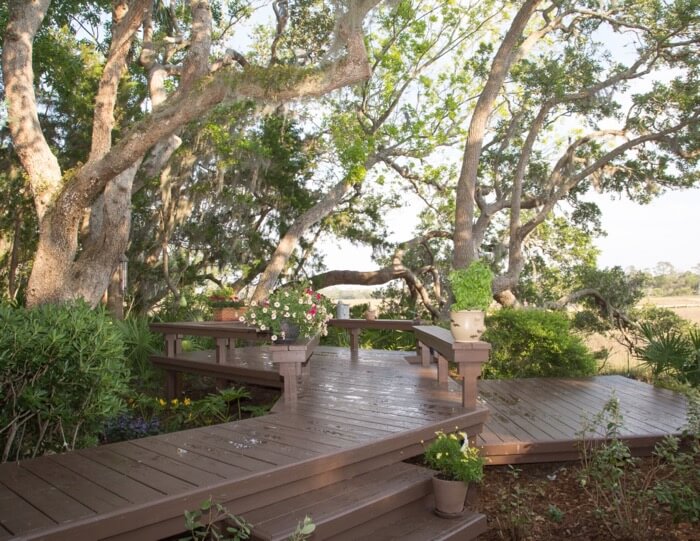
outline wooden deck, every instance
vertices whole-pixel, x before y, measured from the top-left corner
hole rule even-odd
[[[359,360],[352,361],[348,349],[320,348],[311,360],[313,367],[294,407],[280,401],[269,416],[119,443],[0,466],[0,540],[17,536],[26,539],[105,539],[152,540],[183,531],[183,510],[194,509],[209,496],[242,516],[268,505],[392,465],[423,452],[421,441],[433,438],[435,430],[467,429],[472,435],[480,431],[488,412],[484,409],[466,410],[461,407],[461,390],[458,384],[438,385],[434,368],[408,364],[401,355],[365,351]],[[374,516],[366,511],[364,521]]]
[[[490,417],[478,439],[490,464],[504,464],[574,460],[579,457],[577,443],[584,418],[591,418],[602,410],[605,404],[612,396],[617,396],[625,424],[621,434],[634,453],[640,455],[650,455],[656,442],[669,434],[679,435],[686,422],[686,401],[682,395],[620,376],[596,376],[587,378],[537,378],[513,380],[482,380],[478,383],[480,404],[489,407]]]
[[[364,350],[353,360],[348,349],[319,347],[311,359],[312,369],[294,406],[280,401],[269,416],[142,439],[0,466],[0,539],[156,539],[183,531],[183,510],[196,508],[208,496],[226,505],[232,512],[262,520],[274,532],[283,532],[294,516],[285,525],[268,513],[268,509],[311,509],[321,500],[330,517],[337,513],[332,501],[351,510],[341,521],[326,526],[322,517],[314,516],[325,539],[354,539],[353,532],[394,531],[397,525],[411,532],[411,515],[425,532],[438,527],[418,511],[424,507],[417,499],[425,496],[425,480],[420,472],[401,466],[401,461],[422,453],[421,440],[430,440],[436,430],[468,429],[472,435],[479,432],[490,408],[491,414],[478,440],[492,464],[576,459],[576,437],[583,416],[597,413],[615,390],[626,422],[625,437],[642,453],[666,434],[679,432],[685,420],[685,402],[681,395],[617,376],[570,379],[538,379],[479,382],[480,404],[474,412],[461,407],[461,386],[453,381],[438,385],[435,365],[424,367],[415,359],[407,363],[406,353]],[[372,503],[362,507],[353,495],[374,493]],[[484,522],[473,516],[470,536],[484,530]],[[392,492],[385,477],[405,486]],[[453,539],[425,534],[415,539]],[[378,506],[383,508],[387,520],[376,518]],[[261,363],[254,370],[275,370]]]

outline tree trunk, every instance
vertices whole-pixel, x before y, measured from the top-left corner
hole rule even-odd
[[[122,286],[123,277],[122,274],[122,264],[118,265],[111,278],[107,291],[107,309],[115,319],[122,320],[124,319],[124,298]]]
[[[475,217],[475,198],[477,182],[478,167],[488,120],[503,82],[517,54],[519,44],[522,34],[537,6],[542,0],[526,0],[516,15],[492,62],[490,73],[483,90],[478,99],[471,120],[465,148],[463,162],[456,191],[456,198],[453,265],[455,269],[464,268],[477,258],[478,246],[476,245],[472,229]]]
[[[353,185],[344,179],[338,183],[315,205],[300,216],[289,229],[279,242],[275,251],[270,261],[261,276],[252,298],[253,300],[258,301],[267,297],[277,281],[302,236],[307,230],[330,214],[342,200],[345,195],[350,191]]]

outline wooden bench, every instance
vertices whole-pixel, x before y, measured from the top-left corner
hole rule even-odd
[[[414,325],[420,325],[420,320],[400,320],[378,319],[373,320],[363,319],[332,319],[328,321],[328,326],[345,329],[347,330],[350,336],[350,341],[351,359],[357,360],[359,351],[359,337],[361,329],[393,330],[406,331],[413,331]]]
[[[295,403],[298,391],[297,378],[310,372],[308,361],[319,342],[319,335],[306,339],[299,339],[295,343],[242,348],[238,357],[234,356],[235,340],[259,341],[268,339],[267,335],[259,335],[254,328],[244,326],[238,323],[206,322],[197,323],[160,323],[151,325],[151,330],[165,334],[165,355],[151,355],[151,363],[166,371],[166,396],[170,400],[179,395],[181,386],[179,377],[180,373],[192,373],[214,377],[220,380],[238,380],[261,385],[274,384],[282,377],[285,403]],[[182,353],[181,340],[182,335],[208,336],[216,339],[216,351],[214,356],[205,352]],[[265,368],[270,362],[276,366],[276,372]]]
[[[438,383],[448,383],[448,361],[455,362],[458,366],[458,370],[463,379],[462,405],[466,408],[475,408],[477,396],[477,380],[481,374],[482,366],[488,359],[491,347],[489,343],[481,341],[467,342],[455,342],[450,331],[441,327],[417,325],[413,327],[421,352],[421,362],[423,366],[429,366],[432,360],[433,352],[437,353],[438,369]]]
[[[296,403],[298,393],[297,378],[310,375],[310,368],[309,359],[313,353],[314,349],[318,346],[320,339],[320,335],[316,335],[307,339],[299,339],[296,343],[285,345],[277,345],[263,346],[263,350],[269,352],[273,363],[278,366],[279,373],[282,377],[284,382],[284,403],[289,404]]]

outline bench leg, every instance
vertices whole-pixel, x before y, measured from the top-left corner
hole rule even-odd
[[[175,371],[171,370],[166,370],[166,397],[169,401],[177,397],[181,394],[182,390],[182,381],[181,374]]]
[[[298,363],[280,363],[279,370],[280,373],[283,378],[284,386],[284,400],[285,404],[295,404],[297,400],[297,369]]]
[[[216,338],[216,362],[219,364],[226,364],[229,342],[229,338]]]
[[[462,363],[459,367],[460,375],[464,376],[463,377],[462,407],[472,409],[476,407],[478,390],[477,389],[477,381],[481,373],[481,364],[479,363],[470,364]]]
[[[431,348],[420,342],[419,341],[420,347],[419,354],[421,361],[422,367],[429,367],[431,363]]]
[[[448,381],[448,375],[449,367],[447,359],[438,353],[438,383],[442,384],[446,384]]]
[[[360,329],[356,328],[352,328],[354,329],[349,329],[350,336],[350,340],[351,360],[358,360],[359,350],[359,337]]]

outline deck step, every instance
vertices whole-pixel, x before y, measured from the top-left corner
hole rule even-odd
[[[246,519],[254,525],[253,532],[253,539],[268,541],[286,540],[306,514],[311,517],[316,525],[314,540],[328,539],[333,536],[352,529],[378,516],[389,514],[396,510],[413,502],[424,500],[431,490],[430,480],[433,474],[430,470],[401,462],[363,474],[353,478],[330,485],[294,498],[290,498],[256,510],[246,515]]]
[[[488,530],[486,515],[476,513],[466,512],[458,518],[450,519],[440,518],[433,513],[433,501],[431,497],[415,501],[384,515],[371,519],[363,524],[334,536],[317,538],[327,541],[471,541]]]

